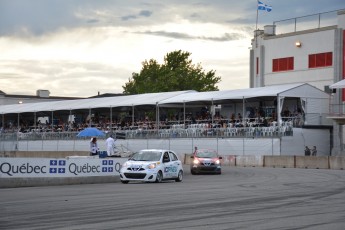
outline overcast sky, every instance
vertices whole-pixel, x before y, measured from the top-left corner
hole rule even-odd
[[[94,0],[0,0],[0,90],[8,94],[22,94],[35,95],[37,89],[48,89],[52,96],[66,96],[87,97],[102,93],[122,93],[125,84],[134,72],[140,72],[144,60],[154,59],[162,64],[164,56],[168,53],[176,50],[189,51],[194,64],[200,63],[205,71],[214,70],[222,80],[218,86],[220,90],[249,88],[249,49],[256,25],[257,0],[238,1],[232,0]],[[271,12],[259,11],[259,29],[276,21],[345,8],[345,0],[267,0],[262,2],[273,7]]]

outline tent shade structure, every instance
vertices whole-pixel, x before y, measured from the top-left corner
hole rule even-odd
[[[311,98],[328,99],[329,95],[322,91],[306,83],[304,84],[291,84],[272,86],[254,88],[231,90],[220,91],[202,92],[192,92],[183,95],[179,95],[163,100],[159,102],[159,106],[163,107],[169,104],[179,103],[180,104],[185,103],[189,103],[189,104],[193,102],[197,103],[204,102],[225,103],[232,100],[238,100],[251,98],[270,97],[275,97],[279,96],[284,97],[298,97]]]
[[[0,114],[19,113],[31,112],[54,111],[86,109],[123,107],[128,106],[151,105],[155,106],[159,101],[178,95],[196,91],[176,91],[172,92],[168,92],[154,93],[131,95],[117,96],[113,97],[95,98],[80,99],[72,100],[68,100],[45,102],[30,103],[24,104],[16,104],[6,105],[0,106]]]
[[[90,127],[91,128],[86,128],[80,132],[78,133],[77,137],[94,137],[105,136],[105,133],[100,130],[96,128]]]
[[[252,98],[254,99],[266,97],[296,97],[303,98],[328,99],[329,95],[323,91],[306,83],[302,84],[289,84],[263,87],[221,91],[197,92],[193,90],[187,91],[181,91],[143,94],[98,98],[79,99],[73,100],[20,104],[4,105],[0,107],[0,114],[11,114],[30,112],[53,111],[66,111],[82,109],[108,108],[142,106],[144,105],[164,107],[172,107],[187,103],[189,106],[194,105],[210,105],[213,103],[228,103],[232,100],[235,101]]]
[[[345,88],[345,79],[342,80],[337,82],[329,86],[329,88],[334,89],[340,89]]]

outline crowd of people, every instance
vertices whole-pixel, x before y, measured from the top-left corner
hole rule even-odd
[[[263,111],[259,109],[248,110],[244,117],[241,113],[231,113],[229,116],[225,117],[217,110],[214,115],[211,114],[207,107],[203,107],[200,111],[193,114],[189,113],[184,114],[180,112],[178,112],[172,115],[162,114],[160,116],[159,127],[157,127],[156,121],[147,115],[143,116],[138,119],[128,115],[117,117],[111,121],[109,117],[105,116],[85,116],[85,119],[77,119],[69,120],[57,117],[50,123],[48,118],[43,124],[39,119],[35,124],[33,121],[29,122],[23,119],[19,120],[20,124],[19,128],[16,121],[10,121],[4,124],[0,123],[0,133],[9,133],[18,132],[22,133],[37,132],[78,132],[88,127],[96,127],[101,130],[110,133],[121,130],[129,130],[144,129],[148,130],[163,129],[169,129],[177,124],[184,124],[186,129],[190,124],[196,124],[200,123],[207,124],[211,127],[217,127],[221,128],[232,127],[238,127],[257,126],[266,127],[274,125],[277,123],[277,117],[274,110],[269,117],[266,117]],[[292,114],[286,107],[281,115],[286,119],[293,121],[293,126],[300,126],[303,122],[303,117],[300,111],[296,114]]]

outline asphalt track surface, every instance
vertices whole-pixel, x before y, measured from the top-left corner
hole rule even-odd
[[[246,168],[224,167],[222,175],[191,175],[186,166],[183,182],[143,183],[122,184],[118,182],[105,184],[91,184],[60,186],[0,189],[0,229],[137,229],[146,230],[165,229],[275,229],[328,229],[345,229],[345,171],[337,170],[258,168]]]

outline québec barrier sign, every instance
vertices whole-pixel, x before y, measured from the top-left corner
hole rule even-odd
[[[126,161],[126,159],[116,158],[58,158],[60,159],[52,158],[0,158],[0,178],[14,178],[59,177],[106,176],[113,176],[118,175],[122,164]]]

